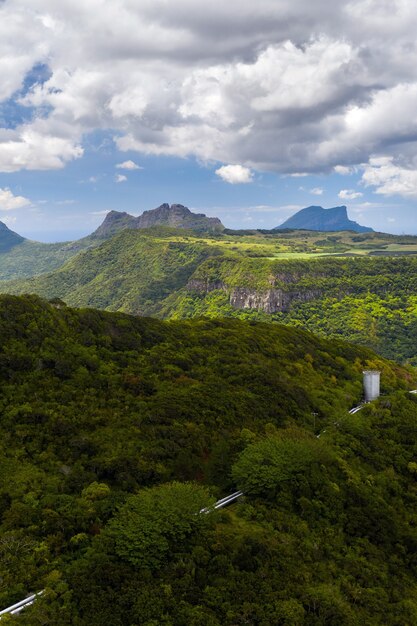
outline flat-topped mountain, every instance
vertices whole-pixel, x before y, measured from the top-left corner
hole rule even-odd
[[[349,219],[347,213],[347,208],[345,205],[326,209],[320,206],[310,206],[301,210],[273,230],[292,229],[312,230],[323,231],[344,231],[349,230],[359,232],[373,232],[372,228],[360,225],[356,222]]]
[[[169,205],[167,202],[157,208],[145,211],[144,213],[137,217],[132,216],[125,212],[110,211],[101,225],[90,237],[92,238],[105,239],[123,229],[140,229],[149,228],[155,226],[167,226],[177,228],[189,229],[200,232],[223,232],[224,226],[218,218],[207,217],[206,215],[193,213],[185,206],[178,204]]]

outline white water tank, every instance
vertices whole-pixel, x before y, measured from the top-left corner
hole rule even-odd
[[[363,380],[364,390],[365,402],[369,402],[377,399],[380,395],[380,371],[374,370],[364,370],[363,373]]]

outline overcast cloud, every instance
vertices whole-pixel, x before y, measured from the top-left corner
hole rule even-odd
[[[310,1],[306,0],[214,0],[203,4],[190,0],[88,0],[5,0],[0,6],[0,101],[16,100],[32,114],[29,121],[0,130],[0,171],[10,172],[22,169],[57,169],[82,156],[85,136],[96,129],[112,130],[119,150],[157,155],[194,156],[209,165],[214,163],[222,180],[250,182],[253,170],[288,174],[350,172],[352,167],[361,167],[364,183],[384,195],[417,196],[417,44],[417,6],[413,0]],[[40,63],[49,67],[49,78],[22,93],[29,72]],[[355,192],[344,188],[345,197]]]

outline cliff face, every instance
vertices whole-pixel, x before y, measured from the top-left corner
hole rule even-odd
[[[202,280],[192,279],[187,283],[187,289],[192,292],[196,292],[200,294],[206,294],[216,290],[224,291],[228,293],[230,305],[236,309],[257,309],[269,314],[288,311],[293,301],[297,301],[306,302],[314,299],[322,295],[322,291],[309,289],[305,290],[300,289],[287,291],[279,288],[274,288],[259,290],[248,287],[231,287],[220,281],[215,281],[211,282]]]
[[[90,236],[90,238],[97,239],[107,239],[123,229],[130,228],[134,228],[135,218],[127,213],[126,212],[110,211],[106,216],[102,224]]]
[[[146,211],[141,215],[137,217],[132,216],[125,212],[112,211],[108,213],[105,219],[101,225],[90,237],[94,239],[106,239],[112,236],[122,229],[140,229],[149,228],[155,226],[164,226],[194,230],[198,232],[221,232],[225,229],[219,218],[210,218],[203,214],[198,214],[194,213],[184,206],[179,204],[170,205],[165,203],[158,208]]]
[[[338,231],[349,230],[357,232],[372,232],[372,228],[366,227],[361,225],[356,222],[349,219],[347,213],[347,206],[342,206],[326,209],[319,206],[311,206],[301,210],[294,215],[279,226],[273,230],[290,229],[315,230],[324,232],[329,231]]]
[[[196,214],[192,212],[185,206],[178,204],[170,205],[166,203],[153,210],[146,211],[135,220],[135,228],[148,228],[157,225],[164,225],[179,228],[186,228],[199,231],[216,231],[221,232],[224,228],[221,222],[218,218],[210,218],[203,214]]]

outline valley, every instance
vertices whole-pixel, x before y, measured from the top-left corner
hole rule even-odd
[[[254,231],[229,231],[213,234],[157,226],[144,229],[121,228],[103,238],[92,237],[58,249],[51,270],[30,278],[0,282],[0,291],[11,294],[34,293],[48,299],[61,299],[70,306],[95,308],[161,318],[226,317],[283,323],[305,328],[325,337],[342,338],[373,348],[385,356],[402,362],[417,363],[417,349],[413,338],[416,326],[417,278],[417,237],[373,233],[293,231],[268,232]],[[16,251],[30,245],[25,242],[3,255],[3,265],[17,263]],[[58,250],[72,255],[65,263]],[[38,253],[27,248],[29,259]],[[49,258],[41,255],[44,269]]]

